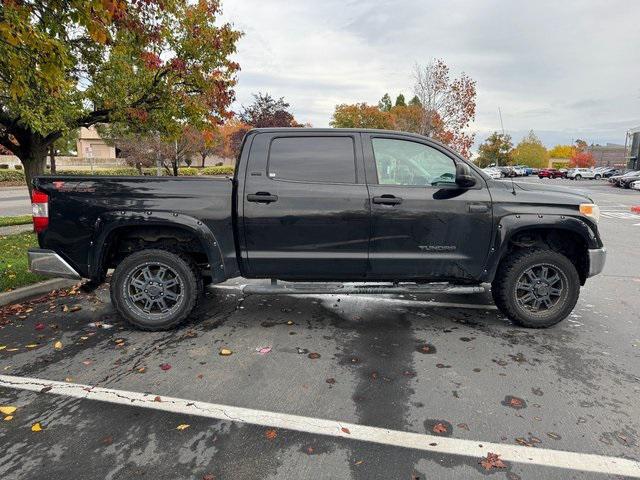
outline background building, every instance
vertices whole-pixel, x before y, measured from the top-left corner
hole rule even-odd
[[[78,159],[86,158],[109,159],[116,159],[116,148],[107,144],[99,135],[95,127],[91,127],[87,128],[82,127],[80,130],[77,142],[77,155]]]
[[[624,168],[627,163],[625,146],[611,143],[607,143],[606,145],[592,145],[587,148],[587,151],[591,153],[595,160],[595,167],[615,167]]]

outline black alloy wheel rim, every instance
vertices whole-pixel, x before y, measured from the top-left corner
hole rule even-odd
[[[127,278],[124,286],[127,303],[140,314],[155,316],[170,314],[177,309],[183,301],[184,295],[183,281],[178,273],[166,264],[155,262],[148,262],[134,269]]]
[[[566,276],[555,266],[547,264],[537,264],[530,267],[521,274],[516,283],[516,299],[519,306],[524,309],[536,313],[541,313],[553,309],[560,301],[565,291]]]

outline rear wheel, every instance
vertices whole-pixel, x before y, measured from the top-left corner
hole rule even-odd
[[[169,251],[157,249],[149,249],[133,253],[124,259],[115,269],[111,283],[111,299],[118,312],[130,323],[140,329],[151,331],[165,330],[174,327],[186,319],[196,306],[203,289],[201,276],[189,258]]]
[[[583,177],[579,174],[576,174],[574,178],[576,180],[581,180],[582,178]]]
[[[546,249],[517,251],[503,260],[492,285],[492,294],[497,307],[511,320],[522,326],[533,328],[543,328],[551,326],[565,319],[574,308],[579,295],[580,283],[578,272],[570,260],[562,254]]]
[[[600,174],[596,174],[594,178],[597,180],[600,180],[602,178]]]

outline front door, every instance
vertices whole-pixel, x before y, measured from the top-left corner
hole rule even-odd
[[[460,160],[438,145],[416,137],[387,134],[371,134],[363,137],[372,212],[372,236],[370,246],[370,278],[384,280],[476,280],[482,275],[492,235],[492,211],[490,194],[482,177],[477,175],[477,185],[469,189],[459,188],[455,183],[455,165]]]
[[[251,147],[243,197],[243,222],[245,247],[251,277],[317,280],[359,279],[365,276],[370,228],[370,210],[368,192],[364,177],[360,133],[307,132],[300,128],[300,133],[259,133],[254,139]]]

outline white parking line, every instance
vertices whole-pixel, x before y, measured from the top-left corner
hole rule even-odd
[[[278,428],[308,433],[438,453],[480,458],[485,457],[490,452],[498,454],[503,461],[527,464],[640,478],[640,462],[628,459],[590,454],[444,437],[392,430],[337,421],[272,412],[162,396],[154,394],[134,392],[34,378],[0,375],[0,387],[39,392],[45,389],[46,393],[123,405],[247,424]]]

